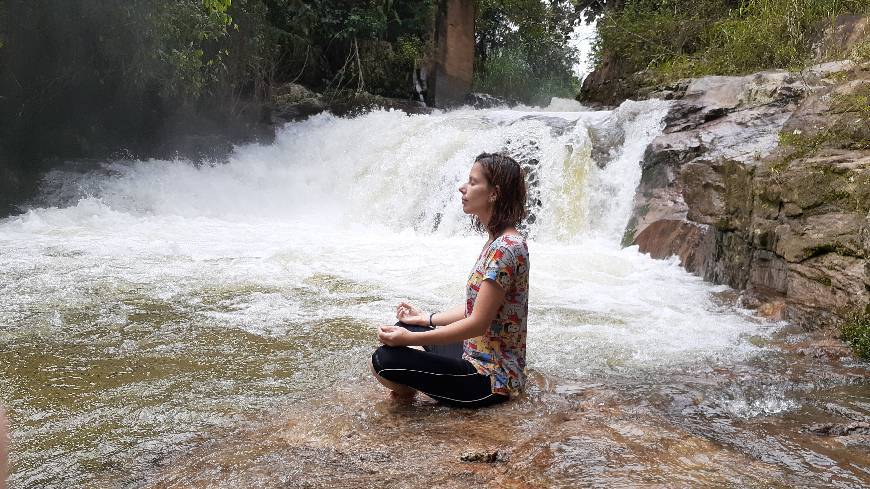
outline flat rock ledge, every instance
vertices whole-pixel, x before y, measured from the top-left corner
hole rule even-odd
[[[845,104],[841,101],[865,100],[870,91],[870,66],[841,61],[816,65],[800,73],[770,71],[744,76],[713,76],[683,81],[649,95],[674,100],[662,134],[648,146],[642,164],[642,174],[623,244],[637,244],[642,251],[658,259],[678,255],[685,268],[715,283],[726,284],[743,291],[742,302],[770,318],[788,320],[810,330],[835,326],[845,314],[870,305],[870,124],[866,119],[867,107]]]

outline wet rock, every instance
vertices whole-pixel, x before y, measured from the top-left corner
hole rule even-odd
[[[704,273],[703,267],[706,261],[704,256],[705,246],[709,248],[710,231],[708,227],[699,225],[685,220],[678,220],[660,219],[647,226],[633,241],[638,245],[640,252],[650,254],[651,257],[660,259],[675,255],[679,256],[682,264],[690,272]]]
[[[765,308],[767,317],[789,319],[809,329],[827,328],[837,323],[842,313],[870,302],[870,154],[853,141],[870,141],[870,125],[851,123],[838,112],[836,100],[870,91],[870,72],[848,61],[819,64],[798,75],[779,70],[743,76],[701,78],[687,81],[665,120],[665,131],[649,145],[642,164],[642,174],[623,244],[637,244],[641,250],[657,258],[678,255],[685,268],[713,282],[726,284],[745,291],[743,303]],[[780,144],[781,134],[789,135],[789,145]],[[840,125],[830,130],[833,119]]]
[[[705,121],[710,121],[739,110],[751,110],[767,104],[784,105],[801,94],[804,89],[797,77],[784,70],[772,70],[745,76],[710,76],[694,79],[689,83],[682,99],[701,107],[700,112],[706,114]]]
[[[757,313],[761,316],[772,320],[779,321],[785,319],[785,303],[782,301],[775,301],[771,302],[765,302],[757,306]]]
[[[683,198],[688,207],[687,217],[692,221],[712,225],[723,231],[746,230],[750,217],[750,208],[746,203],[752,199],[752,169],[734,161],[720,160],[709,162],[700,159],[685,165],[679,174],[682,180]]]
[[[401,110],[410,114],[427,113],[432,110],[419,101],[388,98],[364,92],[345,92],[322,94],[316,93],[298,84],[289,83],[274,90],[271,99],[266,105],[267,118],[270,123],[276,125],[288,122],[302,120],[324,111],[328,111],[340,116],[349,115],[354,115],[367,111],[381,108]]]
[[[327,397],[295,402],[250,427],[227,433],[177,457],[138,484],[157,488],[186,487],[432,487],[461,489],[471,487],[748,487],[813,486],[822,477],[861,480],[869,452],[851,450],[870,437],[856,434],[831,440],[794,429],[791,411],[798,396],[862,410],[851,395],[840,382],[818,382],[809,393],[798,386],[818,379],[817,362],[786,349],[786,358],[756,366],[742,375],[731,367],[703,368],[661,378],[634,380],[628,385],[609,381],[614,378],[593,376],[592,383],[556,378],[531,370],[532,393],[512,403],[483,410],[462,412],[439,406],[417,404],[411,410],[380,401],[384,393],[374,386],[356,385],[337,389]],[[860,414],[818,405],[826,412],[820,417],[804,418],[807,424],[848,416],[846,423],[861,422]],[[782,383],[784,371],[799,378]],[[821,468],[810,461],[826,460]]]
[[[849,424],[831,423],[817,423],[803,427],[805,431],[822,436],[840,436],[863,435],[870,435],[870,423],[864,422],[858,422]]]
[[[326,105],[320,95],[298,84],[290,83],[274,90],[271,100],[267,106],[269,111],[269,120],[272,124],[276,124],[303,119],[326,110]]]
[[[720,176],[711,165],[702,163],[689,163],[683,167],[681,174],[683,181],[683,197],[689,208],[689,220],[706,224],[716,224],[718,217],[726,212],[723,194],[725,187]]]
[[[466,105],[469,105],[477,109],[484,109],[507,106],[510,107],[517,105],[518,101],[508,98],[496,96],[484,93],[473,92],[466,95],[464,101]]]
[[[843,417],[851,419],[858,422],[870,423],[870,417],[840,404],[828,402],[824,406],[824,410]]]
[[[619,54],[607,49],[602,54],[601,63],[590,73],[584,79],[580,92],[577,96],[578,100],[585,104],[591,105],[614,106],[619,104],[634,93],[638,87],[643,85],[636,82],[627,71],[627,65]]]
[[[638,98],[656,98],[664,100],[672,100],[679,99],[683,97],[690,81],[691,80],[685,79],[671,83],[659,85],[645,89],[642,89],[642,96]]]
[[[505,460],[505,455],[498,450],[493,451],[473,451],[464,453],[459,457],[460,461],[466,462],[487,463],[494,463]]]
[[[758,249],[753,252],[752,265],[750,268],[750,281],[755,290],[756,295],[763,295],[776,296],[785,294],[788,289],[788,263],[779,256],[770,251],[762,249]]]
[[[408,114],[422,114],[431,112],[432,109],[428,107],[423,103],[415,100],[399,99],[384,97],[366,92],[353,92],[345,93],[324,95],[324,99],[328,100],[328,110],[333,113],[340,116],[355,116],[372,110],[383,109],[400,110]]]
[[[707,122],[725,115],[725,111],[720,108],[715,108],[707,110],[701,105],[681,101],[676,103],[666,116],[664,120],[665,124],[664,133],[678,132],[695,129]]]
[[[829,325],[837,322],[836,312],[851,309],[856,304],[866,304],[867,290],[864,284],[866,260],[845,256],[834,253],[827,254],[799,263],[789,264],[787,306],[787,319],[811,329]]]

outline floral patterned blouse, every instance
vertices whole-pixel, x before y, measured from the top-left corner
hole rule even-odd
[[[505,290],[505,301],[487,330],[482,336],[465,340],[463,358],[473,364],[480,374],[491,376],[493,393],[514,396],[518,395],[525,382],[529,263],[528,248],[524,240],[517,236],[501,235],[483,250],[468,280],[466,290],[466,317],[471,315],[480,286],[484,280],[493,280]]]

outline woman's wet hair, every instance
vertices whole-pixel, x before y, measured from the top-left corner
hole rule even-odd
[[[486,228],[488,232],[495,236],[499,235],[510,226],[518,226],[526,214],[527,187],[525,177],[525,173],[517,162],[511,157],[498,153],[484,153],[476,157],[475,162],[480,164],[484,175],[490,185],[498,188],[492,216]],[[474,218],[474,226],[479,231],[483,231],[484,227],[478,219]]]

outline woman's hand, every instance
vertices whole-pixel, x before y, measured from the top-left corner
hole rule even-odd
[[[397,307],[396,317],[399,321],[409,325],[428,326],[429,324],[429,315],[412,305],[402,301]]]
[[[390,325],[384,325],[379,327],[378,334],[378,338],[381,343],[388,346],[410,346],[412,343],[412,339],[413,333],[402,327]]]

